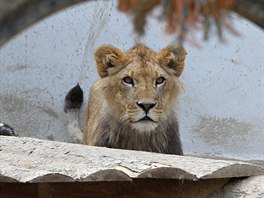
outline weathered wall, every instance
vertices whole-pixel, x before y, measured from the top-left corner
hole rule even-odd
[[[103,44],[111,44],[125,50],[133,46],[135,38],[128,17],[115,11],[116,4],[110,1],[100,1],[83,4],[66,10],[48,18],[25,31],[0,49],[0,121],[5,122],[13,126],[20,135],[63,141],[70,141],[66,131],[65,124],[66,120],[63,111],[63,102],[65,94],[78,81],[87,93],[91,84],[97,77],[94,67],[93,53],[96,48]],[[214,38],[200,49],[187,44],[188,58],[185,71],[182,78],[185,83],[185,92],[182,96],[179,108],[179,120],[184,150],[189,153],[200,153],[215,154],[242,158],[263,159],[263,96],[264,90],[263,86],[264,36],[263,31],[246,21],[235,17],[235,26],[241,33],[242,37],[234,37],[227,34],[227,43],[221,44]],[[170,42],[172,38],[162,33],[164,26],[152,19],[148,26],[147,37],[140,39],[153,49],[158,50],[162,48]],[[202,35],[196,34],[198,39]]]

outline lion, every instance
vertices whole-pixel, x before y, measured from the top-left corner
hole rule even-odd
[[[97,71],[100,77],[92,86],[90,91],[88,104],[84,112],[83,133],[83,138],[78,131],[78,141],[88,145],[99,146],[113,148],[145,151],[169,154],[183,155],[182,147],[179,132],[179,128],[175,110],[177,106],[178,97],[183,85],[179,78],[183,72],[185,59],[187,53],[183,47],[169,46],[157,53],[142,44],[137,44],[136,46],[125,52],[115,47],[109,45],[105,45],[97,49],[94,55],[95,58]]]

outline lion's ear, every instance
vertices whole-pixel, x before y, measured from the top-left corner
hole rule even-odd
[[[174,46],[170,46],[163,49],[157,54],[157,58],[160,64],[165,67],[165,69],[171,72],[173,72],[178,78],[182,73],[184,68],[184,64],[187,53],[183,47]]]
[[[97,49],[94,55],[96,62],[97,71],[100,77],[105,77],[115,73],[118,71],[119,71],[123,64],[124,56],[122,52],[119,49],[112,46],[105,45],[107,46],[103,46]]]

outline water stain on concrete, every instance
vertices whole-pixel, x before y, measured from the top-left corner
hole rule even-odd
[[[11,65],[13,66],[8,66],[7,69],[8,72],[14,72],[26,69],[29,67],[26,65]]]
[[[26,108],[28,106],[28,102],[23,100],[23,99],[17,97],[10,94],[6,95],[0,95],[0,100],[1,108],[3,111],[10,112],[15,112],[13,111],[19,112]]]
[[[48,115],[57,119],[59,119],[59,117],[57,113],[55,111],[48,107],[39,107],[40,110]]]
[[[19,98],[18,96],[11,94],[0,95],[0,112],[1,118],[0,116],[1,121],[11,125],[15,130],[18,134],[20,136],[35,137],[39,137],[43,139],[47,139],[47,135],[50,128],[56,119],[53,118],[58,118],[57,113],[47,107],[43,107],[39,108],[33,101],[28,100],[25,98]]]
[[[5,95],[0,95],[0,109],[1,121],[5,122],[9,124],[15,129],[19,136],[35,136],[36,131],[40,130],[39,129],[38,125],[39,119],[36,112],[34,111],[35,107],[33,104],[28,101],[22,98],[18,98],[17,96],[11,94],[7,94]]]
[[[251,124],[243,122],[237,121],[236,119],[232,118],[219,118],[215,117],[203,116],[204,117],[200,117],[200,122],[196,125],[194,125],[193,130],[196,136],[197,136],[203,140],[207,144],[214,145],[212,146],[217,146],[228,147],[227,150],[233,150],[231,151],[241,152],[241,150],[249,148],[248,147],[248,141],[250,141],[250,136],[253,128]]]
[[[238,85],[240,86],[236,86],[229,89],[225,90],[223,94],[233,94],[231,93],[240,89],[242,85]]]

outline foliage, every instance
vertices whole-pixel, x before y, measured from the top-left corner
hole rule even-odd
[[[160,18],[161,19],[166,21],[166,31],[169,33],[176,33],[177,37],[177,42],[181,44],[185,41],[190,30],[198,30],[202,28],[204,33],[204,38],[206,41],[209,37],[209,33],[211,33],[212,25],[215,25],[216,29],[216,33],[221,40],[223,40],[223,28],[228,30],[237,35],[239,33],[232,27],[231,23],[230,10],[234,4],[235,4],[236,0],[119,0],[119,10],[120,10],[130,15],[132,15],[133,19],[134,29],[139,35],[143,35],[144,33],[147,18],[155,8],[160,6],[161,9]]]

